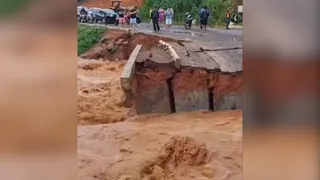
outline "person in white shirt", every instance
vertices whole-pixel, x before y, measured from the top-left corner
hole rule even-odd
[[[165,11],[166,21],[166,30],[169,31],[171,29],[173,16],[174,16],[174,12],[172,8],[169,6],[167,10]]]

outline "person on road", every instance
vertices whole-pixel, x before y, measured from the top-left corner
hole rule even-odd
[[[118,14],[119,16],[119,24],[122,26],[124,26],[126,22],[125,18],[125,14],[124,10],[120,10]]]
[[[130,10],[130,25],[133,27],[137,26],[137,17],[136,19],[137,15],[137,11],[136,8],[134,8]]]
[[[153,24],[152,18],[152,14],[153,8],[151,8],[149,12],[150,24]]]
[[[226,16],[226,30],[230,29],[229,28],[229,26],[231,18],[231,14],[230,9],[227,9]]]
[[[136,7],[138,6],[135,6],[136,12],[136,23],[139,28],[139,25],[141,21],[140,12],[138,8]]]
[[[160,30],[159,23],[159,12],[157,8],[155,7],[153,7],[153,9],[151,13],[151,17],[153,25],[154,31],[158,31]]]
[[[165,10],[162,8],[160,8],[159,11],[159,21],[160,25],[163,25],[164,27],[165,21]]]
[[[166,21],[166,30],[169,31],[171,29],[173,17],[174,16],[174,12],[172,8],[169,6],[167,10],[165,11]]]
[[[204,6],[202,12],[201,10],[200,19],[200,27],[201,29],[205,29],[207,28],[208,20],[208,19],[210,15],[210,13],[207,7],[208,6]]]
[[[125,16],[124,14],[125,24],[128,26],[130,26],[130,14],[128,10],[125,10]]]
[[[202,5],[199,10],[199,16],[201,19],[200,15],[201,17],[202,12],[204,9],[204,7]]]
[[[204,9],[202,5],[199,10],[199,14],[200,26],[201,30],[202,28],[202,23],[201,25],[202,18],[201,20],[201,15]]]
[[[80,22],[86,22],[87,20],[88,13],[83,6],[80,11],[80,20],[79,18]]]
[[[120,10],[121,12],[120,7],[120,3],[119,3],[115,6],[114,11],[117,13],[119,13]]]

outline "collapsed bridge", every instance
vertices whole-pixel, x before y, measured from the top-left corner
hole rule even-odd
[[[136,45],[122,73],[121,80],[121,85],[125,95],[124,103],[126,107],[135,107],[138,114],[155,113],[169,113],[198,110],[210,110],[214,111],[236,109],[242,109],[242,86],[243,82],[242,69],[242,47],[235,47],[223,48],[219,46],[207,48],[204,44],[191,43],[171,42],[170,43],[160,40],[158,46],[148,50],[144,50],[140,44]],[[233,57],[232,54],[238,54]]]

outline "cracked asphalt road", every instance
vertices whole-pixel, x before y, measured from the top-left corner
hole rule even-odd
[[[145,23],[141,23],[135,30],[139,32],[161,36],[163,36],[175,39],[190,41],[197,43],[202,46],[206,47],[210,49],[230,48],[234,48],[236,47],[241,49],[230,50],[216,51],[217,54],[227,60],[229,60],[242,63],[242,58],[243,54],[242,49],[243,45],[242,44],[242,29],[233,29],[227,30],[216,28],[209,28],[206,30],[201,30],[199,27],[195,26],[191,29],[186,29],[180,25],[173,25],[171,31],[167,32],[164,27],[160,27],[160,32],[154,32],[151,24]],[[85,24],[92,26],[100,26],[107,27],[111,29],[128,29],[128,27],[124,27],[108,25],[100,24]]]
[[[173,25],[173,26],[170,32],[168,32],[163,28],[165,27],[160,27],[160,31],[158,32],[154,32],[151,24],[143,23],[141,23],[139,27],[135,28],[137,30],[136,31],[150,34],[154,34],[161,35],[178,39],[181,39],[193,41],[212,42],[216,41],[221,42],[233,42],[235,41],[242,45],[242,30],[238,29],[225,30],[223,29],[213,28],[209,28],[206,30],[202,30],[198,28],[200,27],[193,27],[192,29],[186,30],[183,26],[177,25]],[[127,27],[114,26],[110,25],[98,24],[87,24],[85,25],[96,26],[102,26],[110,28],[125,28]]]

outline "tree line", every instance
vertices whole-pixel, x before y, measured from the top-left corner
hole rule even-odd
[[[221,25],[225,23],[225,15],[228,8],[231,8],[235,10],[237,9],[236,6],[239,5],[239,2],[243,3],[241,2],[243,1],[236,0],[145,0],[144,5],[140,12],[141,12],[142,17],[145,19],[149,19],[149,12],[152,7],[155,6],[158,8],[168,8],[169,6],[173,9],[175,13],[174,22],[177,23],[183,23],[185,18],[184,15],[187,12],[192,13],[193,17],[197,19],[197,22],[199,22],[199,16],[198,14],[200,7],[204,5],[207,6],[210,11],[212,15],[209,20],[209,24],[212,25]]]

